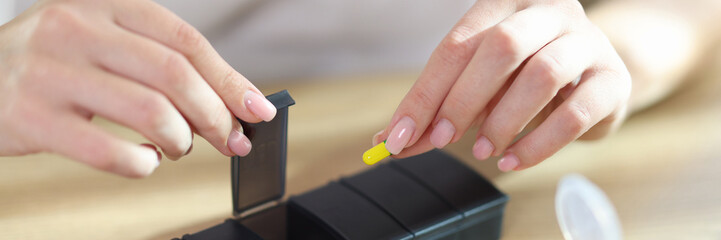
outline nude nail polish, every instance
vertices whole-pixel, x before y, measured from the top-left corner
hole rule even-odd
[[[392,154],[397,154],[401,152],[405,148],[409,142],[413,133],[414,133],[416,125],[414,121],[409,117],[406,116],[401,119],[394,127],[391,131],[386,141],[385,145],[387,150]]]
[[[245,156],[249,154],[252,147],[250,140],[243,134],[237,130],[234,130],[230,133],[227,144],[231,151],[239,156]]]
[[[481,136],[475,143],[472,150],[474,157],[479,160],[484,160],[490,157],[494,150],[495,149],[493,145],[487,137],[483,136]]]
[[[430,141],[432,145],[439,149],[445,147],[451,141],[455,134],[456,130],[452,123],[448,119],[443,118],[437,123],[432,132],[430,136]]]
[[[374,135],[372,139],[372,145],[376,145],[383,141],[380,137],[384,132],[386,130],[382,130],[380,131],[375,134]]]
[[[520,161],[519,160],[515,155],[511,153],[506,153],[498,162],[498,167],[500,171],[507,172],[513,170],[520,165]]]
[[[244,103],[247,109],[251,111],[255,115],[262,120],[267,122],[272,120],[276,114],[277,110],[274,105],[263,96],[249,89],[244,96]]]

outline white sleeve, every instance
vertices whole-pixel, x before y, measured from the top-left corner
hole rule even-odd
[[[4,24],[10,21],[15,15],[15,0],[3,0],[1,1],[0,2],[0,25]]]

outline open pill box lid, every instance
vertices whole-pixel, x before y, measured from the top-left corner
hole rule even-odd
[[[596,240],[618,240],[623,239],[621,225],[612,203],[599,187],[583,176],[578,174],[569,174],[561,179],[558,185],[555,200],[555,208],[558,222],[565,240],[579,240],[583,239]]]
[[[234,156],[231,160],[231,180],[233,207],[233,214],[237,216],[245,211],[282,198],[285,192],[286,163],[287,149],[287,133],[288,107],[296,104],[286,89],[265,97],[278,109],[275,118],[269,122],[249,123],[241,121],[243,132],[251,141],[252,149],[246,157]]]

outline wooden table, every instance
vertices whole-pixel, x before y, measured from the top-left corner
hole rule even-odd
[[[472,133],[447,148],[475,169],[493,180],[499,188],[511,196],[504,222],[504,239],[561,239],[555,216],[553,201],[557,182],[563,175],[573,172],[584,174],[606,191],[618,210],[627,239],[719,239],[721,233],[721,152],[721,53],[719,58],[711,62],[696,76],[697,80],[658,105],[634,116],[614,135],[598,142],[571,144],[546,162],[526,171],[501,174],[496,170],[494,161],[479,162],[473,160],[470,150]],[[44,154],[22,157],[0,157],[0,239],[166,239],[206,228],[230,217],[231,205],[228,158],[221,155],[202,139],[196,138],[193,153],[178,162],[164,160],[153,176],[140,180],[126,179],[94,170],[58,156]],[[415,75],[384,74],[351,78],[303,80],[276,86],[260,86],[266,94],[286,87],[298,103],[290,111],[288,167],[288,195],[297,194],[324,184],[328,181],[366,169],[360,158],[363,151],[370,146],[370,137],[386,124],[401,98],[415,79]],[[98,124],[124,137],[141,143],[142,137],[126,129],[99,119]]]

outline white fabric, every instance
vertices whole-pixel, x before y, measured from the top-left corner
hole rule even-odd
[[[441,39],[470,6],[473,0],[273,0],[158,0],[157,2],[173,11],[205,34],[214,46],[227,61],[252,81],[304,76],[417,69],[423,66],[431,52]],[[21,10],[32,4],[33,0],[17,0],[16,9]]]

